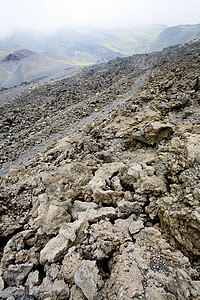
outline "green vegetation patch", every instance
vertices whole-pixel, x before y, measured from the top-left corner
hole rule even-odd
[[[130,55],[136,53],[143,53],[148,52],[150,43],[152,43],[163,30],[163,28],[133,28],[135,29],[125,30],[113,30],[109,31],[108,37],[103,39],[105,40],[99,42],[100,45],[110,50],[123,55]]]

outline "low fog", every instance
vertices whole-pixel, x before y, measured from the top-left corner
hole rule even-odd
[[[151,0],[103,0],[99,1],[87,0],[75,0],[71,1],[65,0],[17,0],[0,0],[1,15],[0,22],[0,37],[6,37],[18,30],[33,31],[41,33],[54,33],[57,29],[66,28],[82,27],[113,28],[123,27],[142,26],[148,24],[153,24],[157,23],[172,26],[182,24],[191,24],[200,23],[200,18],[199,14],[200,8],[200,0],[194,0],[189,1],[185,0]]]

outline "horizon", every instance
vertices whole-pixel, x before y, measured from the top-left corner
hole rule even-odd
[[[111,1],[102,0],[100,4],[90,0],[81,1],[79,0],[70,1],[66,0],[37,0],[33,1],[21,0],[16,1],[10,0],[4,1],[0,0],[1,9],[3,13],[0,20],[0,38],[4,38],[10,36],[15,33],[20,31],[29,32],[33,32],[37,34],[53,34],[58,31],[65,30],[76,30],[77,28],[96,29],[125,29],[137,27],[143,27],[161,24],[166,26],[189,25],[199,24],[200,20],[199,16],[200,4],[199,0],[183,1],[178,0],[175,2],[171,0],[164,0],[161,4],[159,0],[147,1],[149,0],[127,0],[119,1],[109,0]]]

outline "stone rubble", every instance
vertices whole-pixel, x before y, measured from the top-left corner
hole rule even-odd
[[[100,119],[95,120],[54,143],[44,152],[20,166],[11,168],[10,172],[1,178],[0,213],[1,254],[0,275],[0,299],[28,299],[111,300],[115,299],[126,300],[132,299],[153,300],[196,300],[200,299],[200,174],[199,164],[200,160],[200,90],[198,78],[200,71],[200,42],[167,49],[156,55],[145,55],[122,59],[111,62],[112,70],[121,70],[121,77],[125,72],[127,80],[129,74],[127,70],[138,63],[142,70],[141,61],[151,69],[151,74],[136,97],[132,97],[117,110]],[[91,75],[86,84],[93,86],[94,82]]]

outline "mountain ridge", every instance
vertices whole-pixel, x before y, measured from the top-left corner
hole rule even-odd
[[[22,32],[0,41],[0,47],[8,47],[2,50],[0,54],[2,58],[0,62],[0,88],[6,88],[11,87],[43,77],[47,80],[67,75],[66,69],[73,68],[75,70],[80,67],[80,68],[94,64],[108,61],[120,57],[124,57],[138,53],[147,53],[161,50],[164,48],[177,44],[185,43],[195,39],[198,40],[200,35],[200,25],[196,25],[183,25],[167,28],[163,25],[150,25],[146,27],[125,29],[102,30],[84,28],[75,30],[63,30],[51,35],[43,36]],[[18,61],[13,59],[13,65],[10,63],[6,64],[6,57],[11,59],[14,51],[20,51],[19,48],[28,49],[24,51],[33,51],[35,55],[29,56],[29,62],[27,57]],[[22,63],[23,67],[16,66],[17,62]],[[9,47],[13,49],[8,55]]]
[[[162,50],[164,48],[174,45],[187,43],[195,40],[199,38],[200,34],[200,24],[195,24],[197,25],[182,25],[170,27],[165,29],[160,33],[150,49],[152,51]]]

